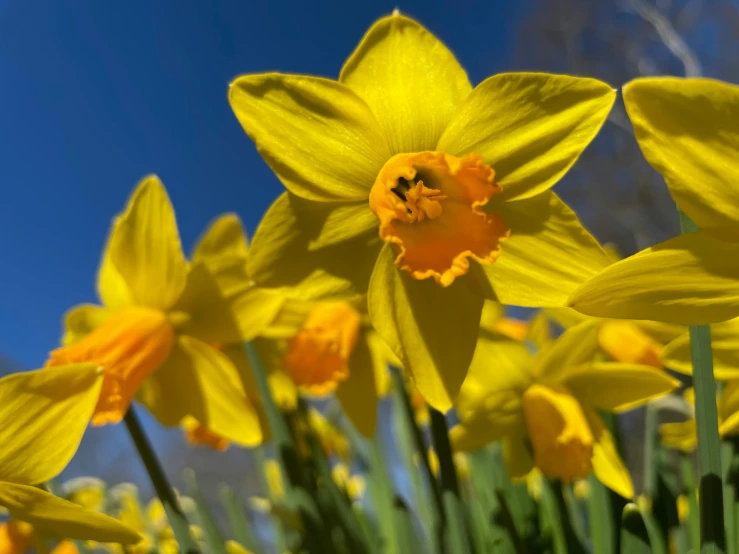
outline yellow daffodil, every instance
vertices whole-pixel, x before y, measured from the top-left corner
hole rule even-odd
[[[93,364],[74,364],[56,368],[9,375],[0,380],[0,506],[6,508],[13,520],[30,524],[34,533],[43,536],[135,544],[141,539],[136,532],[112,518],[86,509],[66,500],[54,496],[36,487],[57,475],[68,463],[77,449],[97,402],[104,380],[102,370]],[[0,536],[5,545],[20,548],[29,528],[21,523],[13,523],[3,529]]]
[[[622,412],[668,392],[680,384],[664,372],[651,366],[612,362],[593,362],[593,348],[598,330],[596,321],[587,321],[569,329],[550,347],[533,357],[523,344],[505,337],[481,333],[473,362],[455,405],[460,423],[451,429],[450,437],[455,448],[461,450],[475,449],[495,440],[502,440],[506,465],[512,478],[520,478],[536,467],[545,475],[571,481],[587,477],[592,470],[605,485],[627,498],[634,496],[631,479],[617,452],[611,435],[595,410]]]
[[[98,279],[98,293],[104,305],[79,305],[67,313],[64,345],[50,354],[47,367],[74,362],[94,362],[104,369],[103,385],[92,419],[93,426],[120,422],[136,394],[163,425],[176,426],[187,416],[193,418],[218,434],[240,444],[255,445],[262,441],[262,432],[258,415],[247,395],[237,369],[223,350],[232,344],[238,345],[255,330],[236,318],[233,307],[244,299],[236,293],[227,295],[220,290],[208,268],[195,257],[193,265],[188,263],[182,251],[174,212],[164,187],[156,177],[150,175],[138,184],[123,213],[115,219],[102,259]]]
[[[240,76],[230,85],[229,99],[237,118],[287,190],[270,208],[257,230],[251,250],[251,275],[258,285],[275,288],[292,287],[305,299],[338,298],[367,294],[371,322],[402,362],[429,403],[442,411],[451,407],[472,358],[484,297],[522,306],[562,306],[573,289],[607,265],[607,256],[573,213],[550,189],[566,172],[602,126],[616,95],[612,87],[593,79],[535,73],[500,74],[486,79],[474,89],[452,53],[419,23],[395,13],[374,23],[343,67],[338,80],[273,73]]]
[[[632,320],[600,319],[598,324],[597,343],[599,349],[611,359],[618,362],[642,364],[660,368],[664,366],[662,358],[665,346],[687,333],[687,329],[681,326],[658,322],[642,320]],[[593,319],[574,310],[567,308],[546,309],[546,315],[565,329],[586,321],[593,321]]]
[[[359,301],[311,301],[291,298],[289,290],[273,291],[250,286],[249,302],[242,302],[234,308],[240,318],[247,319],[258,295],[265,295],[260,305],[269,304],[270,319],[265,319],[257,344],[263,363],[269,370],[271,390],[280,406],[294,410],[298,389],[317,396],[334,392],[348,415],[362,434],[370,436],[374,433],[378,399],[388,392],[390,385],[387,363],[398,363],[392,353],[369,323],[364,303]],[[198,248],[195,255],[210,269],[222,291],[227,294],[251,282],[247,239],[239,219],[230,213],[217,219],[204,235]],[[251,378],[252,370],[242,348],[227,353],[246,380]]]
[[[694,221],[701,230],[665,241],[611,266],[574,292],[569,301],[574,308],[586,314],[608,317],[646,319],[683,324],[703,324],[724,321],[739,315],[739,193],[736,188],[739,166],[736,161],[739,156],[739,87],[707,79],[645,78],[633,81],[624,87],[624,101],[642,152],[647,160],[664,178],[671,194],[678,207]]]

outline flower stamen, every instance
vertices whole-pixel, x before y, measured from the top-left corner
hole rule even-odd
[[[481,264],[492,264],[501,251],[500,243],[510,234],[500,215],[487,213],[481,209],[494,194],[500,193],[502,189],[494,180],[494,172],[478,155],[472,154],[459,158],[440,152],[422,152],[414,154],[399,154],[390,159],[380,172],[370,192],[370,207],[380,221],[380,238],[393,244],[398,253],[396,264],[416,279],[434,278],[439,285],[447,286],[469,270],[469,257]]]

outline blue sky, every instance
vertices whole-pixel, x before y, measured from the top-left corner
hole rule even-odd
[[[336,77],[343,62],[372,22],[397,6],[392,3],[284,0],[265,2],[226,0],[219,2],[172,0],[88,1],[60,2],[17,0],[0,3],[0,105],[3,111],[0,144],[0,353],[27,367],[39,367],[59,339],[63,311],[79,302],[95,302],[95,271],[111,218],[121,209],[134,184],[147,173],[157,173],[167,187],[175,207],[183,241],[187,251],[209,221],[222,212],[237,211],[252,233],[262,213],[283,188],[260,158],[233,115],[226,99],[227,84],[240,73],[274,70]],[[454,51],[475,84],[492,73],[507,69],[517,21],[525,3],[496,0],[460,0],[453,2],[414,0],[398,5],[402,12],[419,19]]]

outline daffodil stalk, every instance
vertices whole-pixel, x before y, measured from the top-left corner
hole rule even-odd
[[[441,490],[444,509],[443,531],[444,537],[444,544],[448,545],[449,551],[462,553],[471,551],[465,529],[465,516],[460,496],[459,483],[453,460],[445,415],[433,408],[429,407],[433,444],[439,459]]]
[[[188,554],[198,554],[199,550],[189,532],[189,523],[179,503],[172,487],[168,480],[151,444],[145,434],[140,422],[134,412],[134,408],[130,406],[124,417],[125,424],[148,473],[157,494],[161,501],[181,552]]]
[[[697,431],[700,476],[699,487],[699,500],[701,519],[701,554],[721,554],[725,552],[725,537],[721,461],[721,450],[718,426],[718,416],[716,400],[716,386],[713,373],[713,364],[710,329],[707,325],[689,326],[693,371],[693,381],[695,392],[695,415]],[[698,226],[679,210],[681,232],[685,234],[699,231]]]

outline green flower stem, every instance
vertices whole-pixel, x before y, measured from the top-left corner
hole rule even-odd
[[[694,471],[693,464],[689,456],[684,453],[680,453],[680,474],[684,493],[688,500],[688,526],[691,548],[697,553],[700,549],[700,513],[697,496],[695,488]]]
[[[179,547],[180,552],[187,554],[199,554],[200,551],[189,532],[189,523],[155,453],[151,444],[146,436],[140,423],[131,406],[124,417],[125,424],[148,473],[157,494],[161,501]]]
[[[657,439],[658,427],[658,411],[652,404],[648,404],[645,408],[644,439],[643,481],[643,492],[651,501],[655,498],[657,478],[657,464],[655,460],[655,448]]]
[[[253,342],[246,342],[245,348],[259,392],[261,398],[265,409],[268,422],[272,436],[272,441],[278,454],[278,462],[282,467],[283,471],[287,471],[289,478],[290,474],[288,464],[284,457],[291,457],[288,453],[293,450],[294,446],[291,435],[286,422],[282,416],[272,396],[267,379],[266,373],[260,359],[259,355]]]
[[[445,415],[429,406],[432,436],[434,447],[439,460],[441,490],[444,508],[444,543],[447,547],[447,551],[462,554],[470,551],[468,537],[465,532],[465,515],[461,499],[458,478],[454,464]]]
[[[441,487],[443,491],[451,491],[458,499],[460,495],[458,479],[452,456],[451,446],[449,441],[447,425],[445,415],[433,408],[429,407],[432,433],[434,447],[439,460],[439,464],[441,477]]]
[[[693,371],[693,381],[695,393],[695,415],[697,431],[700,474],[699,489],[699,499],[701,518],[701,554],[725,554],[725,539],[720,441],[718,430],[718,418],[716,402],[716,387],[713,372],[713,363],[711,343],[710,326],[689,326]],[[680,223],[683,234],[697,231],[698,227],[684,214],[680,211]]]

